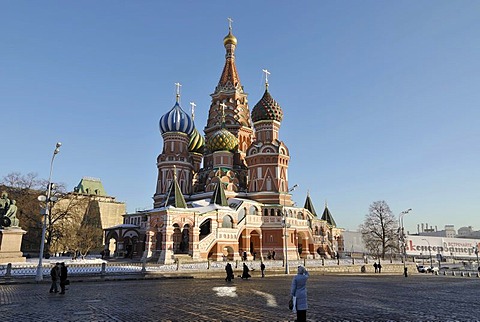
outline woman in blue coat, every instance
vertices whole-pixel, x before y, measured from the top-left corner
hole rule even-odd
[[[293,278],[290,293],[291,297],[296,297],[296,303],[295,305],[297,313],[297,322],[306,322],[306,312],[308,308],[307,301],[307,291],[306,284],[309,274],[306,269],[302,266],[298,266],[298,271],[297,275]]]

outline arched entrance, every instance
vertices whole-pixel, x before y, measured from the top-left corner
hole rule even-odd
[[[173,241],[173,252],[175,253],[179,253],[180,251],[181,244],[182,240],[182,232],[179,225],[175,223],[173,226],[174,228],[173,237],[172,235]]]
[[[234,259],[234,249],[230,246],[225,246],[224,249],[224,259],[228,260],[229,261],[233,261]]]
[[[300,231],[297,235],[298,239],[297,249],[299,257],[302,258],[306,257],[309,253],[308,249],[308,238],[305,233],[301,232]]]
[[[190,226],[191,225],[187,224],[183,227],[182,234],[180,244],[180,248],[179,253],[186,254],[190,253],[189,252],[190,240]]]
[[[261,249],[260,234],[256,231],[252,231],[250,234],[250,241],[249,250],[251,255],[256,259],[260,258],[261,253]]]

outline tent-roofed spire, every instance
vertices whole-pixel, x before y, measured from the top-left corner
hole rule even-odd
[[[174,165],[174,177],[166,194],[164,207],[172,206],[176,208],[187,208],[187,205],[179,185],[177,181],[176,171],[176,167]]]
[[[327,202],[325,202],[325,208],[321,219],[326,221],[328,224],[332,226],[336,226],[336,223],[328,208]]]
[[[226,49],[226,59],[225,63],[217,88],[230,89],[235,89],[239,90],[243,92],[240,81],[235,62],[235,48],[237,44],[237,39],[232,33],[232,19],[228,18],[229,22],[229,31],[228,35],[224,39],[224,45]]]
[[[312,200],[311,200],[309,192],[307,192],[307,195],[305,203],[304,208],[308,210],[316,217],[318,217],[317,216]]]
[[[221,181],[219,180],[213,192],[212,199],[211,197],[210,204],[216,204],[222,206],[228,206],[228,204],[223,185]]]

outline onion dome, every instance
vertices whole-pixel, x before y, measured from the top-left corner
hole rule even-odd
[[[232,44],[236,46],[237,44],[237,38],[232,34],[231,30],[230,30],[228,35],[224,37],[223,43],[225,47],[227,44]]]
[[[190,136],[190,139],[188,147],[189,152],[202,153],[203,153],[205,145],[205,140],[204,138],[195,127],[194,129]]]
[[[254,107],[252,110],[252,121],[255,122],[265,120],[276,121],[281,122],[283,118],[283,112],[280,106],[272,97],[269,92],[267,87],[263,96],[260,100]]]
[[[194,123],[191,117],[186,113],[182,109],[177,101],[173,108],[167,113],[160,118],[159,127],[160,125],[160,132],[163,134],[167,132],[182,132],[189,135],[193,132],[194,128]]]
[[[238,139],[230,132],[224,128],[217,131],[212,135],[207,142],[207,147],[211,152],[220,151],[230,151],[234,149],[238,146]]]

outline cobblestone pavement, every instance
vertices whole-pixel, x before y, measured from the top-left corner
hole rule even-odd
[[[289,288],[292,276],[274,276],[262,278],[255,276],[248,281],[235,278],[231,284],[220,278],[175,279],[91,282],[72,282],[65,295],[48,293],[49,283],[0,285],[0,320],[5,321],[293,321],[295,317],[287,308]],[[370,275],[321,276],[312,274],[308,283],[309,306],[307,321],[480,321],[479,291],[480,279],[476,278],[423,275],[416,274],[406,278],[402,276]]]

